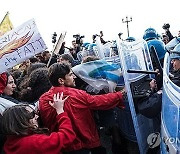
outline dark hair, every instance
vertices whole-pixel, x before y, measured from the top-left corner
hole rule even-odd
[[[20,76],[21,78],[22,71],[18,69],[14,70],[12,70],[11,73],[15,80],[16,79],[17,80]]]
[[[29,58],[29,59],[31,63],[35,63],[41,61],[36,57],[33,57]]]
[[[50,52],[46,50],[47,51],[42,52],[42,54],[41,54],[43,57],[47,55],[46,54],[50,53]]]
[[[60,85],[58,81],[59,78],[61,78],[65,79],[65,75],[69,74],[70,70],[70,69],[69,65],[62,63],[64,64],[60,64],[56,63],[52,65],[51,65],[48,72],[49,79],[52,85],[56,87]]]
[[[25,84],[24,82],[24,86],[23,88],[20,92],[20,96],[19,97],[21,101],[30,102],[28,103],[33,103],[38,100],[41,95],[50,89],[52,85],[51,84],[49,80],[48,73],[48,68],[39,68],[33,71],[32,71],[26,82]]]
[[[29,78],[28,78],[32,71],[33,71],[39,68],[47,68],[46,64],[39,62],[37,63],[32,63],[27,69],[27,73],[26,74],[21,76],[19,79],[20,80],[18,86],[17,84],[18,90],[21,90],[27,87],[26,85],[28,81]]]
[[[69,61],[71,64],[72,66],[74,59],[70,54],[63,54],[61,55],[60,55],[62,59]]]
[[[29,121],[32,117],[30,113],[27,109],[27,107],[32,108],[29,105],[25,104],[19,104],[17,105],[16,105],[6,109],[3,113],[2,121],[2,125],[3,133],[7,135],[22,135],[27,136],[25,135],[33,134],[35,133],[40,134],[44,133],[47,134],[48,130],[47,128],[41,128],[37,127],[35,128]]]
[[[47,67],[46,64],[39,62],[35,63],[32,63],[27,70],[27,74],[28,76],[32,73],[31,72],[38,68],[43,68]]]

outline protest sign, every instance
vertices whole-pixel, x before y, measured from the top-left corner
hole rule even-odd
[[[34,19],[31,19],[20,26],[8,32],[2,36],[0,38],[0,73],[1,73],[14,66],[22,62],[27,59],[28,59],[36,54],[41,52],[48,48],[46,46],[46,45],[41,36],[39,32],[35,23]]]

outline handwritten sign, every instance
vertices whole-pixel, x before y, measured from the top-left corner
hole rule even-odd
[[[47,49],[46,45],[41,36],[39,32],[33,18],[22,25],[10,31],[1,37],[0,38],[0,73],[1,73],[14,66],[22,62],[27,59],[28,59],[36,54],[41,52]]]

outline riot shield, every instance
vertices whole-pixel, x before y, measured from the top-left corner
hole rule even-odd
[[[156,131],[153,122],[153,120],[146,117],[139,113],[138,108],[138,103],[140,103],[143,99],[144,98],[148,96],[148,92],[150,89],[149,85],[150,79],[153,77],[150,75],[155,74],[155,73],[153,69],[152,62],[150,56],[150,55],[147,44],[144,40],[142,40],[131,42],[126,42],[119,40],[117,40],[118,50],[119,52],[122,69],[125,85],[125,86],[127,93],[127,100],[130,111],[130,113],[132,120],[132,127],[134,127],[136,140],[137,143],[141,154],[145,154],[149,148],[147,141],[148,136]],[[126,123],[129,122],[126,118]]]
[[[161,125],[161,153],[164,154],[176,154],[180,153],[180,96],[180,87],[179,87],[173,83],[169,77],[169,73],[171,62],[170,56],[168,52],[167,52],[164,59],[163,79],[163,87],[162,106]]]
[[[170,50],[174,49],[175,46],[180,43],[180,37],[175,37],[175,38],[170,41],[170,42],[166,44],[165,48],[168,50]]]

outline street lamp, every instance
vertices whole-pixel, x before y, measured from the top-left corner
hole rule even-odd
[[[126,23],[127,24],[127,28],[128,38],[129,36],[129,24],[128,26],[129,22],[133,21],[132,20],[132,18],[131,16],[129,20],[127,16],[126,15],[126,19],[122,19],[122,23]]]

